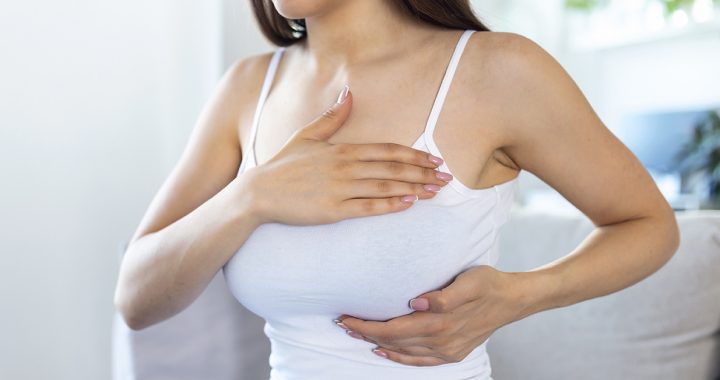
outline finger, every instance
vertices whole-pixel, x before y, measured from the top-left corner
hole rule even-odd
[[[377,337],[365,336],[348,329],[345,331],[347,335],[355,339],[361,339],[370,343],[388,348],[397,352],[413,355],[422,356],[430,356],[435,352],[432,344],[437,344],[438,339],[434,337],[412,337],[395,339],[391,341],[383,340],[379,340]]]
[[[352,161],[341,166],[342,172],[352,179],[387,179],[411,183],[424,184],[434,184],[440,186],[444,186],[448,183],[447,176],[439,175],[440,170],[394,161]]]
[[[346,154],[357,160],[366,161],[395,161],[430,168],[437,168],[442,162],[441,158],[433,156],[426,152],[403,145],[389,142],[387,143],[377,143],[355,144],[344,143],[335,145],[335,148],[342,154]]]
[[[426,189],[424,184],[411,183],[400,181],[380,179],[363,179],[359,180],[352,180],[342,181],[338,186],[338,191],[344,194],[344,200],[356,198],[378,198],[401,197],[405,195],[431,196],[437,192]]]
[[[328,108],[320,115],[304,127],[295,132],[291,138],[299,138],[315,140],[326,140],[339,130],[349,116],[352,106],[352,94],[347,84],[340,93],[336,102],[332,106]],[[347,96],[342,103],[341,97],[345,92]]]
[[[448,363],[445,360],[434,356],[417,356],[404,354],[382,347],[373,348],[373,352],[377,353],[378,352],[386,354],[377,356],[383,356],[389,360],[408,365],[417,366],[435,366]]]
[[[472,301],[477,298],[481,291],[478,287],[478,279],[472,276],[472,273],[477,273],[472,268],[461,273],[447,286],[442,289],[426,293],[419,296],[409,302],[410,307],[417,310],[428,311],[436,313],[446,313],[452,311],[465,304]],[[427,308],[414,308],[418,306],[425,306],[425,303],[418,299],[426,299],[428,302]]]
[[[434,349],[428,346],[419,344],[401,344],[393,345],[365,340],[376,345],[374,346],[382,349],[386,349],[398,353],[411,356],[433,356],[443,359]]]
[[[358,198],[348,199],[340,202],[336,211],[342,219],[347,219],[357,217],[373,216],[402,211],[407,209],[413,205],[415,201],[419,200],[418,194],[409,194],[401,196],[394,196],[387,198]]]
[[[387,321],[368,321],[348,316],[342,316],[339,318],[346,327],[348,329],[379,342],[384,342],[391,343],[405,339],[424,337],[431,336],[442,328],[442,320],[435,315],[430,313],[413,312],[413,313],[394,318]]]

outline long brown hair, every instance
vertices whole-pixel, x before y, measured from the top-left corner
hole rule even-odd
[[[410,14],[425,22],[453,29],[471,29],[479,31],[491,31],[488,27],[481,22],[473,12],[468,0],[386,0],[395,2]],[[308,35],[304,19],[288,19],[279,14],[271,0],[251,0],[255,16],[264,35],[274,44],[278,46],[289,46],[303,39]]]

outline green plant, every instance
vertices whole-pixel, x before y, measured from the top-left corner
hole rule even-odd
[[[666,14],[670,14],[679,9],[683,7],[690,7],[696,0],[656,0],[664,5]]]
[[[607,6],[610,2],[610,0],[565,0],[565,8],[586,11],[590,11]],[[647,0],[645,2],[652,1],[661,3],[664,7],[666,14],[671,14],[675,11],[683,7],[691,7],[696,0]],[[720,5],[720,0],[713,0],[713,4]]]
[[[595,9],[607,5],[608,1],[606,0],[565,0],[565,7],[569,9],[583,10],[587,11]]]
[[[702,119],[693,126],[693,137],[677,154],[675,158],[681,165],[684,172],[705,171],[708,175],[710,190],[711,201],[720,206],[720,110],[708,112],[705,118]]]

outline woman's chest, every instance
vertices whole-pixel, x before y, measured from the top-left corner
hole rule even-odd
[[[337,223],[312,226],[294,226],[272,223],[260,225],[223,268],[230,289],[237,299],[250,310],[267,319],[272,319],[287,315],[348,313],[370,319],[381,320],[408,313],[407,300],[425,292],[438,289],[449,283],[456,275],[470,266],[489,262],[487,254],[495,239],[494,214],[495,199],[488,197],[486,201],[475,202],[472,206],[458,203],[454,207],[443,203],[442,199],[423,200],[403,212],[367,217],[347,219]],[[456,198],[448,191],[446,203]]]
[[[338,131],[326,140],[331,143],[367,143],[390,142],[410,147],[426,130],[442,73],[435,73],[422,80],[420,71],[409,82],[405,75],[393,82],[391,73],[376,73],[382,77],[375,78],[368,74],[356,76],[348,80],[352,93],[352,110]],[[499,126],[493,124],[492,108],[474,103],[467,94],[471,90],[466,83],[454,82],[438,114],[432,137],[455,177],[472,188],[484,188],[502,181],[492,179],[483,181],[488,185],[482,185],[481,176],[488,164],[494,165],[493,153],[499,145],[496,132]],[[289,73],[277,77],[265,102],[258,111],[256,132],[253,146],[254,154],[259,165],[267,161],[276,154],[295,132],[315,120],[335,102],[341,83],[336,86],[322,86],[300,76],[289,81]],[[242,141],[248,141],[242,148],[248,151],[253,118],[245,117],[240,133]]]

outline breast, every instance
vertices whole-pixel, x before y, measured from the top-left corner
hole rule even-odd
[[[245,307],[269,321],[312,314],[339,315],[343,313],[370,320],[385,320],[412,312],[407,305],[408,300],[426,292],[443,288],[458,274],[473,265],[488,264],[488,254],[496,239],[497,206],[501,200],[492,188],[481,197],[465,198],[446,186],[434,198],[418,201],[408,209],[395,213],[347,219],[336,223],[310,226],[296,226],[274,223],[260,225],[225,265],[223,271],[230,290]]]

